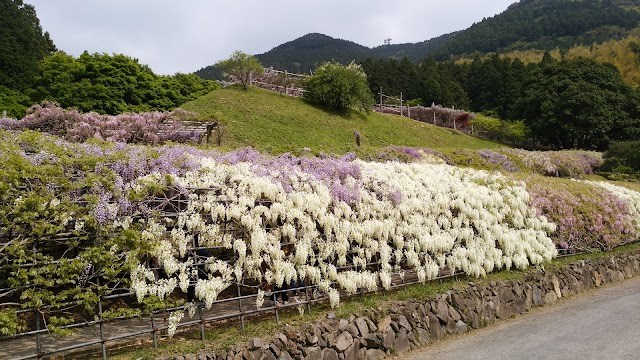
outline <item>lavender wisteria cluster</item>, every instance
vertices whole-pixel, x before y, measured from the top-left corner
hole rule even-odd
[[[426,148],[416,148],[404,146],[390,146],[381,150],[378,154],[376,158],[370,159],[378,162],[385,161],[412,162],[422,162],[438,164],[449,163],[449,159],[443,153]]]
[[[481,149],[476,152],[485,160],[492,164],[499,165],[501,169],[510,172],[517,172],[521,170],[514,164],[515,163],[504,154],[494,151],[487,149]]]
[[[202,131],[189,130],[181,120],[192,118],[194,114],[179,109],[169,112],[127,113],[115,116],[92,113],[82,113],[76,110],[65,109],[52,102],[45,102],[31,107],[24,118],[20,120],[5,118],[0,120],[0,129],[11,130],[22,130],[26,129],[42,131],[59,136],[67,140],[77,142],[83,142],[89,139],[100,139],[117,142],[155,144],[169,141],[178,142],[198,142],[203,135]]]
[[[502,150],[517,156],[527,168],[532,170],[537,173],[548,176],[574,178],[592,174],[603,164],[602,154],[597,152],[578,150],[548,151],[528,151],[520,149],[505,149]]]
[[[528,190],[531,195],[531,205],[535,207],[539,213],[557,225],[557,231],[551,236],[559,248],[586,251],[595,249],[606,250],[637,240],[640,233],[640,220],[638,211],[640,204],[640,193],[603,182],[581,182],[566,180],[553,182],[550,186],[544,178],[530,178]]]

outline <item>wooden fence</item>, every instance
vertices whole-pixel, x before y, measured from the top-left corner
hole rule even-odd
[[[472,132],[472,128],[468,122],[473,119],[474,114],[466,111],[453,108],[447,108],[433,104],[429,107],[419,106],[408,106],[401,92],[400,97],[396,97],[384,94],[381,87],[379,94],[379,102],[375,105],[374,110],[378,112],[398,115],[407,117],[411,119],[439,126],[467,132]]]

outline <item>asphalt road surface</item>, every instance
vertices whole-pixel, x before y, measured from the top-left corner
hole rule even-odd
[[[518,359],[601,359],[605,360],[626,359],[640,359],[640,276],[625,281],[567,299],[545,308],[536,309],[525,315],[476,331],[446,340],[401,356],[404,360],[433,359],[443,360],[450,359],[462,360],[467,359],[479,360]]]

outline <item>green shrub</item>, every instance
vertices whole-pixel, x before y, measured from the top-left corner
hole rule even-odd
[[[15,90],[10,89],[0,85],[0,116],[2,116],[4,112],[6,112],[5,116],[13,118],[21,118],[26,115],[26,111],[30,104],[29,98],[25,95]]]
[[[345,66],[336,62],[327,62],[320,66],[313,75],[306,79],[304,83],[305,91],[304,97],[312,102],[316,103],[339,110],[344,110],[348,108],[358,108],[370,112],[373,105],[373,96],[368,86],[366,75],[360,66],[353,63]]]
[[[482,114],[478,114],[469,122],[474,126],[474,131],[481,136],[494,140],[515,144],[523,144],[528,138],[530,130],[524,122],[525,121],[505,121],[494,117],[490,117]]]
[[[608,150],[604,154],[604,161],[603,170],[609,172],[631,175],[640,173],[640,141],[629,141],[627,142],[615,142],[610,145]]]

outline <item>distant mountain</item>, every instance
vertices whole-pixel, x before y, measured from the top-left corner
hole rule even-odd
[[[300,73],[307,73],[321,63],[325,61],[335,60],[344,63],[363,60],[367,58],[407,58],[413,62],[418,62],[432,56],[439,60],[443,60],[476,54],[499,53],[533,49],[546,50],[556,49],[565,50],[575,45],[588,45],[626,37],[640,22],[640,0],[522,0],[511,5],[503,12],[473,25],[465,30],[440,36],[423,42],[402,44],[386,45],[369,48],[350,41],[339,39],[316,33],[309,34],[276,47],[268,52],[256,56],[264,66]],[[208,79],[219,79],[222,72],[213,65],[200,70],[195,74]]]
[[[351,41],[333,38],[329,36],[317,33],[311,33],[289,42],[283,44],[265,53],[256,56],[262,64],[268,67],[271,66],[277,69],[290,71],[298,73],[306,73],[315,68],[323,61],[335,60],[341,63],[348,63],[352,61],[357,61],[365,58],[371,56],[371,49],[367,47],[357,44]]]
[[[414,62],[422,61],[449,41],[459,33],[455,32],[448,34],[442,35],[432,39],[417,43],[394,44],[378,46],[372,49],[371,57],[378,58],[392,58],[401,59],[405,57]]]
[[[334,60],[341,63],[358,62],[370,57],[375,58],[394,58],[401,59],[406,57],[415,62],[422,60],[449,40],[454,34],[443,35],[430,40],[418,43],[413,43],[386,45],[370,48],[360,45],[354,42],[335,38],[317,33],[311,33],[289,42],[282,44],[263,54],[255,55],[265,67],[272,67],[279,70],[285,70],[297,73],[307,73],[317,67],[322,62]],[[196,74],[206,79],[221,79],[222,71],[214,65],[198,70]]]

